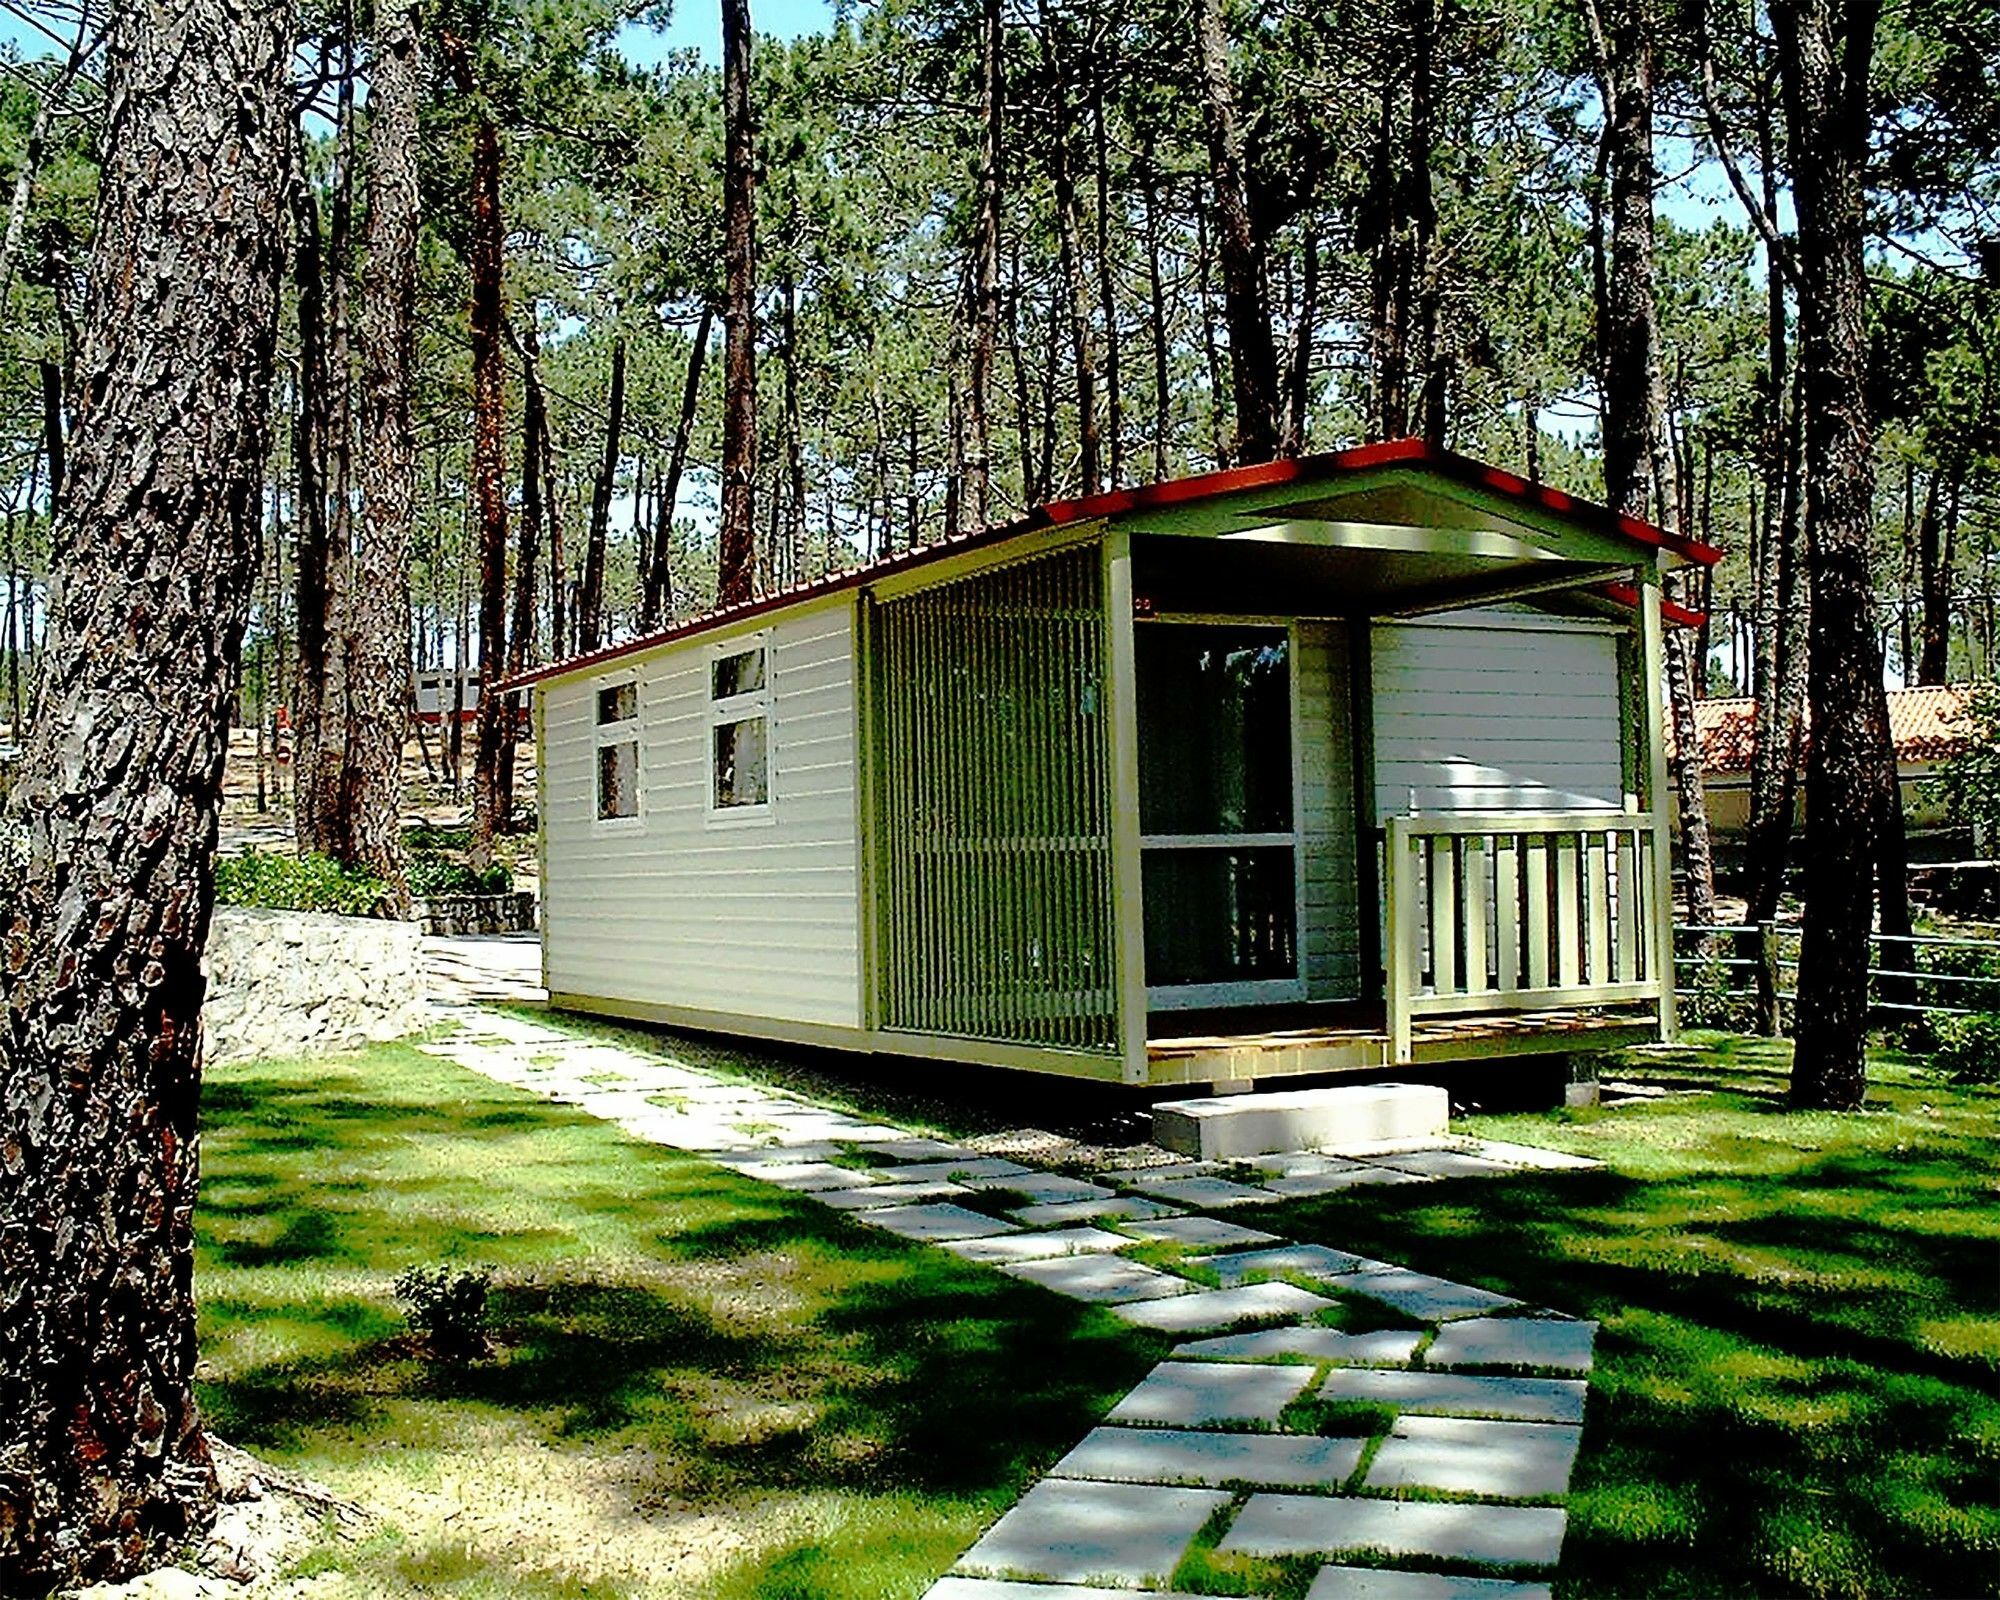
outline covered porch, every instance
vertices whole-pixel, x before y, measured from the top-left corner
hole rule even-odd
[[[864,611],[872,740],[871,1019],[889,1047],[979,1039],[979,1058],[1142,1084],[1215,1083],[1582,1049],[1659,1038],[1672,1027],[1660,713],[1658,550],[1466,483],[1385,471],[1165,504],[1131,503],[968,561],[963,571],[877,587]],[[1447,663],[1490,648],[1496,616],[1529,675],[1592,672],[1588,713],[1542,737],[1532,711],[1456,693]],[[1449,760],[1423,765],[1424,739],[1376,726],[1379,715],[1471,720]],[[1446,629],[1415,652],[1393,628],[1423,621]]]

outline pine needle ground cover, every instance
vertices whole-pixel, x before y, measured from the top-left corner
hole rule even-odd
[[[299,1570],[329,1573],[327,1593],[884,1600],[915,1596],[1156,1360],[1163,1346],[1110,1317],[936,1251],[892,1241],[810,1201],[631,1139],[604,1123],[482,1080],[402,1044],[326,1060],[221,1067],[205,1086],[204,1188],[198,1215],[202,1399],[210,1426],[227,1440],[384,1513],[383,1530],[357,1545],[328,1540]],[[394,1299],[398,1274],[435,1262],[493,1267],[490,1359],[454,1365],[428,1357]]]
[[[1869,1109],[1856,1115],[1790,1113],[1784,1106],[1788,1045],[1702,1035],[1694,1049],[1636,1058],[1619,1069],[1669,1097],[1551,1115],[1470,1118],[1455,1129],[1592,1155],[1606,1170],[1364,1189],[1231,1218],[1475,1283],[1602,1323],[1557,1596],[1976,1596],[2000,1590],[2000,1091],[1954,1086],[1911,1059],[1879,1055],[1871,1062]]]

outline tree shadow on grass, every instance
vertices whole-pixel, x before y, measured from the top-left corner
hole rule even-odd
[[[1714,1170],[1649,1181],[1609,1172],[1448,1181],[1391,1194],[1336,1194],[1243,1218],[1258,1226],[1436,1271],[1603,1324],[1558,1593],[1569,1595],[1800,1594],[1838,1596],[1993,1594],[2000,1565],[2000,1509],[1993,1504],[2000,1421],[1991,1355],[1937,1348],[1924,1333],[1941,1319],[1991,1316],[1997,1307],[1992,1225],[1979,1196],[1986,1160],[1975,1141],[1945,1136],[1920,1151],[1843,1150],[1801,1158],[1776,1175]]]

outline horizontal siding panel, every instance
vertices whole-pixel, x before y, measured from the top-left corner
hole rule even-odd
[[[850,605],[775,623],[769,631],[771,818],[710,820],[710,643],[694,639],[639,666],[641,827],[603,828],[595,819],[595,689],[624,675],[617,671],[545,690],[544,938],[552,987],[571,994],[775,1019],[854,1025],[860,1022],[854,644]]]
[[[1377,814],[1438,813],[1619,809],[1622,805],[1621,719],[1615,633],[1594,624],[1568,625],[1565,619],[1492,610],[1439,627],[1435,622],[1377,625],[1372,636]]]

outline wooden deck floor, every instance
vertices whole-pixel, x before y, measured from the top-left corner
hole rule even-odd
[[[1395,1064],[1381,1005],[1341,1004],[1156,1015],[1148,1047],[1151,1078],[1158,1083],[1212,1081],[1382,1069]],[[1412,1028],[1412,1062],[1425,1064],[1506,1056],[1566,1052],[1644,1042],[1658,1038],[1658,1023],[1648,1007],[1579,1007],[1520,1013],[1417,1019]]]

